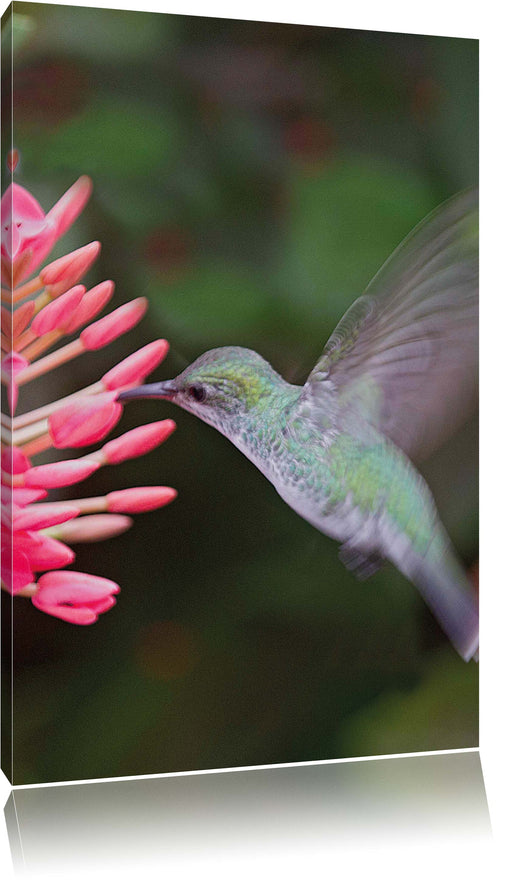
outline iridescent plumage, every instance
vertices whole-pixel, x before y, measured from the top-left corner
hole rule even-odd
[[[228,437],[270,480],[282,498],[307,521],[341,543],[340,558],[361,576],[370,575],[387,558],[419,588],[459,653],[467,660],[478,651],[478,610],[476,598],[451,547],[427,485],[412,464],[436,448],[468,414],[476,398],[478,351],[478,286],[476,193],[466,193],[443,204],[410,234],[342,318],[303,387],[289,384],[257,353],[240,347],[225,347],[206,352],[172,381],[150,384],[122,393],[120,399],[143,397],[166,398],[197,415]]]

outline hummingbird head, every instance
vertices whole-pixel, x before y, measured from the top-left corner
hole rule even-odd
[[[180,374],[172,380],[149,384],[119,393],[119,401],[142,398],[162,398],[173,402],[228,435],[234,432],[245,416],[257,412],[284,381],[262,357],[252,350],[240,347],[223,347],[206,352],[192,363]]]

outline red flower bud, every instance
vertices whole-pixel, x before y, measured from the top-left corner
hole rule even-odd
[[[90,178],[84,175],[79,178],[63,195],[48,213],[47,217],[55,226],[55,232],[56,238],[60,238],[69,228],[80,213],[88,200],[92,189],[92,183]]]
[[[31,324],[31,330],[35,335],[40,336],[56,329],[64,329],[69,319],[70,314],[74,314],[78,307],[86,290],[85,286],[81,285],[76,285],[48,304],[34,318]]]
[[[109,464],[118,464],[125,460],[139,456],[149,452],[164,441],[174,430],[176,425],[172,419],[168,419],[134,428],[103,446],[101,453]]]
[[[70,485],[83,480],[88,477],[99,468],[100,464],[94,461],[80,458],[73,460],[60,461],[30,468],[25,472],[24,477],[25,486],[31,488],[56,488]]]
[[[10,594],[16,594],[28,584],[34,581],[34,572],[30,566],[28,556],[20,550],[14,548],[12,535],[9,535],[9,542],[5,542],[4,538],[2,538],[1,556],[2,582],[6,587]]]
[[[40,273],[40,278],[45,286],[50,289],[50,295],[54,297],[65,291],[77,282],[88,270],[100,252],[101,246],[99,242],[94,241],[48,264]]]
[[[15,505],[22,507],[45,498],[47,494],[46,490],[42,489],[22,488],[12,488],[12,500]]]
[[[66,545],[51,537],[42,535],[38,535],[38,541],[28,553],[29,560],[31,568],[36,571],[65,567],[75,560],[75,553]]]
[[[162,486],[156,486],[152,487],[140,487],[117,491],[112,492],[106,495],[107,509],[110,512],[126,512],[133,513],[149,511],[165,505],[172,501],[177,495],[177,491],[171,488]]]
[[[52,571],[43,575],[38,582],[38,590],[32,598],[33,603],[38,609],[69,622],[85,625],[96,621],[100,613],[104,612],[114,605],[115,601],[113,596],[119,592],[119,586],[111,580],[89,574],[72,571]]]
[[[86,350],[95,350],[107,345],[122,334],[132,329],[141,319],[147,308],[147,299],[142,297],[125,304],[83,330],[80,335],[80,340]]]
[[[68,323],[65,328],[66,333],[70,334],[93,319],[105,306],[112,296],[114,289],[114,283],[109,280],[101,283],[95,286],[85,293],[80,304],[74,313],[70,317]]]
[[[1,363],[2,373],[7,378],[7,392],[11,415],[15,412],[18,396],[18,385],[16,381],[16,377],[22,370],[28,366],[28,361],[20,354],[16,352],[12,352],[5,356]]]
[[[30,467],[30,461],[26,456],[19,448],[14,446],[4,448],[1,454],[1,468],[6,472],[10,474],[20,474]]]
[[[122,408],[120,404],[114,401],[115,393],[107,393],[94,396],[85,396],[62,408],[50,416],[48,421],[49,433],[55,448],[77,447],[92,444],[102,439],[120,419]]]
[[[108,390],[135,383],[139,383],[159,365],[169,350],[169,343],[163,339],[159,339],[143,347],[120,362],[102,377],[102,382]]]
[[[76,506],[64,504],[38,503],[40,504],[29,505],[13,513],[14,517],[14,526],[15,530],[38,530],[58,524],[75,517],[81,512]]]
[[[9,339],[18,337],[25,328],[34,314],[35,304],[33,300],[29,300],[16,309],[12,314],[4,307],[2,307],[2,322],[4,333]]]

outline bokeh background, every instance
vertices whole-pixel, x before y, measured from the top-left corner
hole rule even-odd
[[[22,3],[14,3],[14,17],[4,16],[4,35],[14,33],[14,141],[22,156],[16,177],[47,209],[84,172],[94,178],[93,198],[54,255],[100,238],[103,252],[86,279],[90,286],[108,277],[116,280],[115,306],[142,294],[150,299],[149,313],[138,328],[105,350],[87,355],[24,394],[21,411],[93,381],[118,360],[155,337],[168,337],[171,353],[152,379],[170,378],[205,349],[230,343],[258,349],[289,381],[303,382],[339,318],[414,224],[441,201],[478,180],[478,43],[470,40]],[[410,584],[389,565],[367,582],[360,583],[338,562],[336,545],[296,516],[248,461],[213,429],[163,402],[141,402],[126,409],[118,431],[172,415],[178,430],[152,455],[102,470],[81,486],[80,497],[134,485],[171,484],[180,494],[168,508],[138,516],[128,534],[93,546],[77,546],[76,568],[115,579],[123,587],[116,607],[91,627],[72,626],[40,613],[25,599],[14,599],[14,784],[467,747],[478,745],[478,666],[461,661]],[[474,418],[421,469],[434,492],[442,518],[474,582],[478,578],[477,424]]]

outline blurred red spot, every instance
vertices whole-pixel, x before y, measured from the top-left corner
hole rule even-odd
[[[184,268],[189,263],[192,247],[191,237],[187,231],[178,227],[168,227],[155,230],[149,234],[144,243],[144,257],[156,272],[168,274]]]
[[[145,676],[162,680],[170,680],[184,676],[194,668],[198,660],[199,655],[196,636],[190,628],[184,624],[172,620],[152,623],[140,630],[135,651],[136,662],[139,668]]]
[[[411,105],[412,113],[420,124],[426,124],[433,117],[435,117],[443,98],[443,91],[439,83],[431,78],[426,77],[420,79],[414,84]]]
[[[14,84],[13,100],[18,118],[31,124],[47,128],[62,122],[79,112],[86,104],[88,100],[89,75],[82,67],[68,60],[44,60],[29,67],[18,69]]]
[[[332,152],[335,145],[336,137],[330,126],[322,119],[312,116],[305,116],[295,120],[288,125],[285,131],[284,140],[286,150],[303,160],[309,162],[316,162],[327,158]]]

